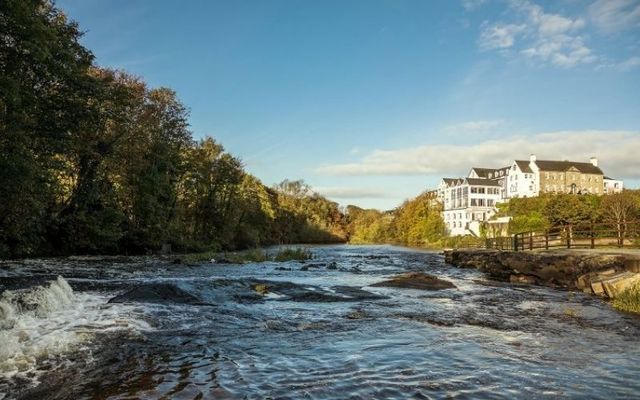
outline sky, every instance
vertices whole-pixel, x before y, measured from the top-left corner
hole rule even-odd
[[[432,0],[244,0],[224,1],[60,0],[56,2],[86,32],[81,42],[93,52],[99,65],[122,69],[141,77],[152,87],[171,87],[190,110],[190,124],[195,138],[213,137],[244,162],[245,168],[269,186],[285,179],[303,179],[318,192],[344,205],[389,209],[437,185],[441,177],[465,176],[471,167],[500,167],[535,153],[538,159],[585,161],[596,155],[605,174],[625,180],[626,187],[640,187],[640,0]]]

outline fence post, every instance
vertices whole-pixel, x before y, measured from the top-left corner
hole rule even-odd
[[[545,249],[548,250],[549,248],[549,236],[548,231],[545,231]]]
[[[529,249],[532,250],[533,250],[533,232],[530,232],[529,235]]]
[[[517,234],[514,234],[512,238],[512,248],[514,251],[518,251]]]
[[[591,248],[592,249],[596,248],[595,247],[595,238],[594,225],[592,221],[590,228]]]

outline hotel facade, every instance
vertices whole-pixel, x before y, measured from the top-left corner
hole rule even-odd
[[[437,191],[438,196],[443,205],[443,218],[450,236],[467,235],[479,236],[482,224],[489,221],[497,211],[496,205],[501,202],[505,202],[512,198],[535,197],[543,193],[593,194],[599,195],[617,193],[623,191],[623,181],[606,177],[598,165],[598,159],[593,157],[587,162],[540,160],[532,154],[528,160],[514,160],[510,166],[495,169],[473,167],[466,178],[442,178]]]

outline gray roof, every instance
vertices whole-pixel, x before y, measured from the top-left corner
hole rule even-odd
[[[508,174],[510,167],[492,168],[486,168],[474,167],[470,170],[477,172],[476,173],[480,178],[497,179],[502,178],[503,176]],[[501,177],[499,174],[502,170],[503,174]],[[491,178],[489,178],[489,174],[493,174]]]
[[[579,172],[587,174],[594,174],[603,175],[602,170],[598,167],[590,163],[567,161],[536,160],[536,164],[539,168],[542,171],[565,172],[572,168],[576,168]]]
[[[467,183],[469,183],[469,185],[478,186],[491,186],[500,187],[500,184],[496,181],[491,179],[479,178],[466,178]]]
[[[482,178],[487,178],[488,174],[495,171],[495,169],[489,168],[484,168],[474,167],[473,166],[472,171],[475,171],[478,176]]]
[[[531,173],[533,172],[529,166],[530,161],[520,160],[515,160],[515,162],[518,166],[521,171],[525,173]]]

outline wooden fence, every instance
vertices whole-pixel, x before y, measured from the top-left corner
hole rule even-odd
[[[539,249],[564,248],[588,248],[593,249],[599,247],[638,247],[640,243],[640,222],[633,222],[623,223],[589,223],[559,226],[543,232],[525,232],[516,234],[509,238],[503,238],[487,239],[486,248],[520,251]]]

